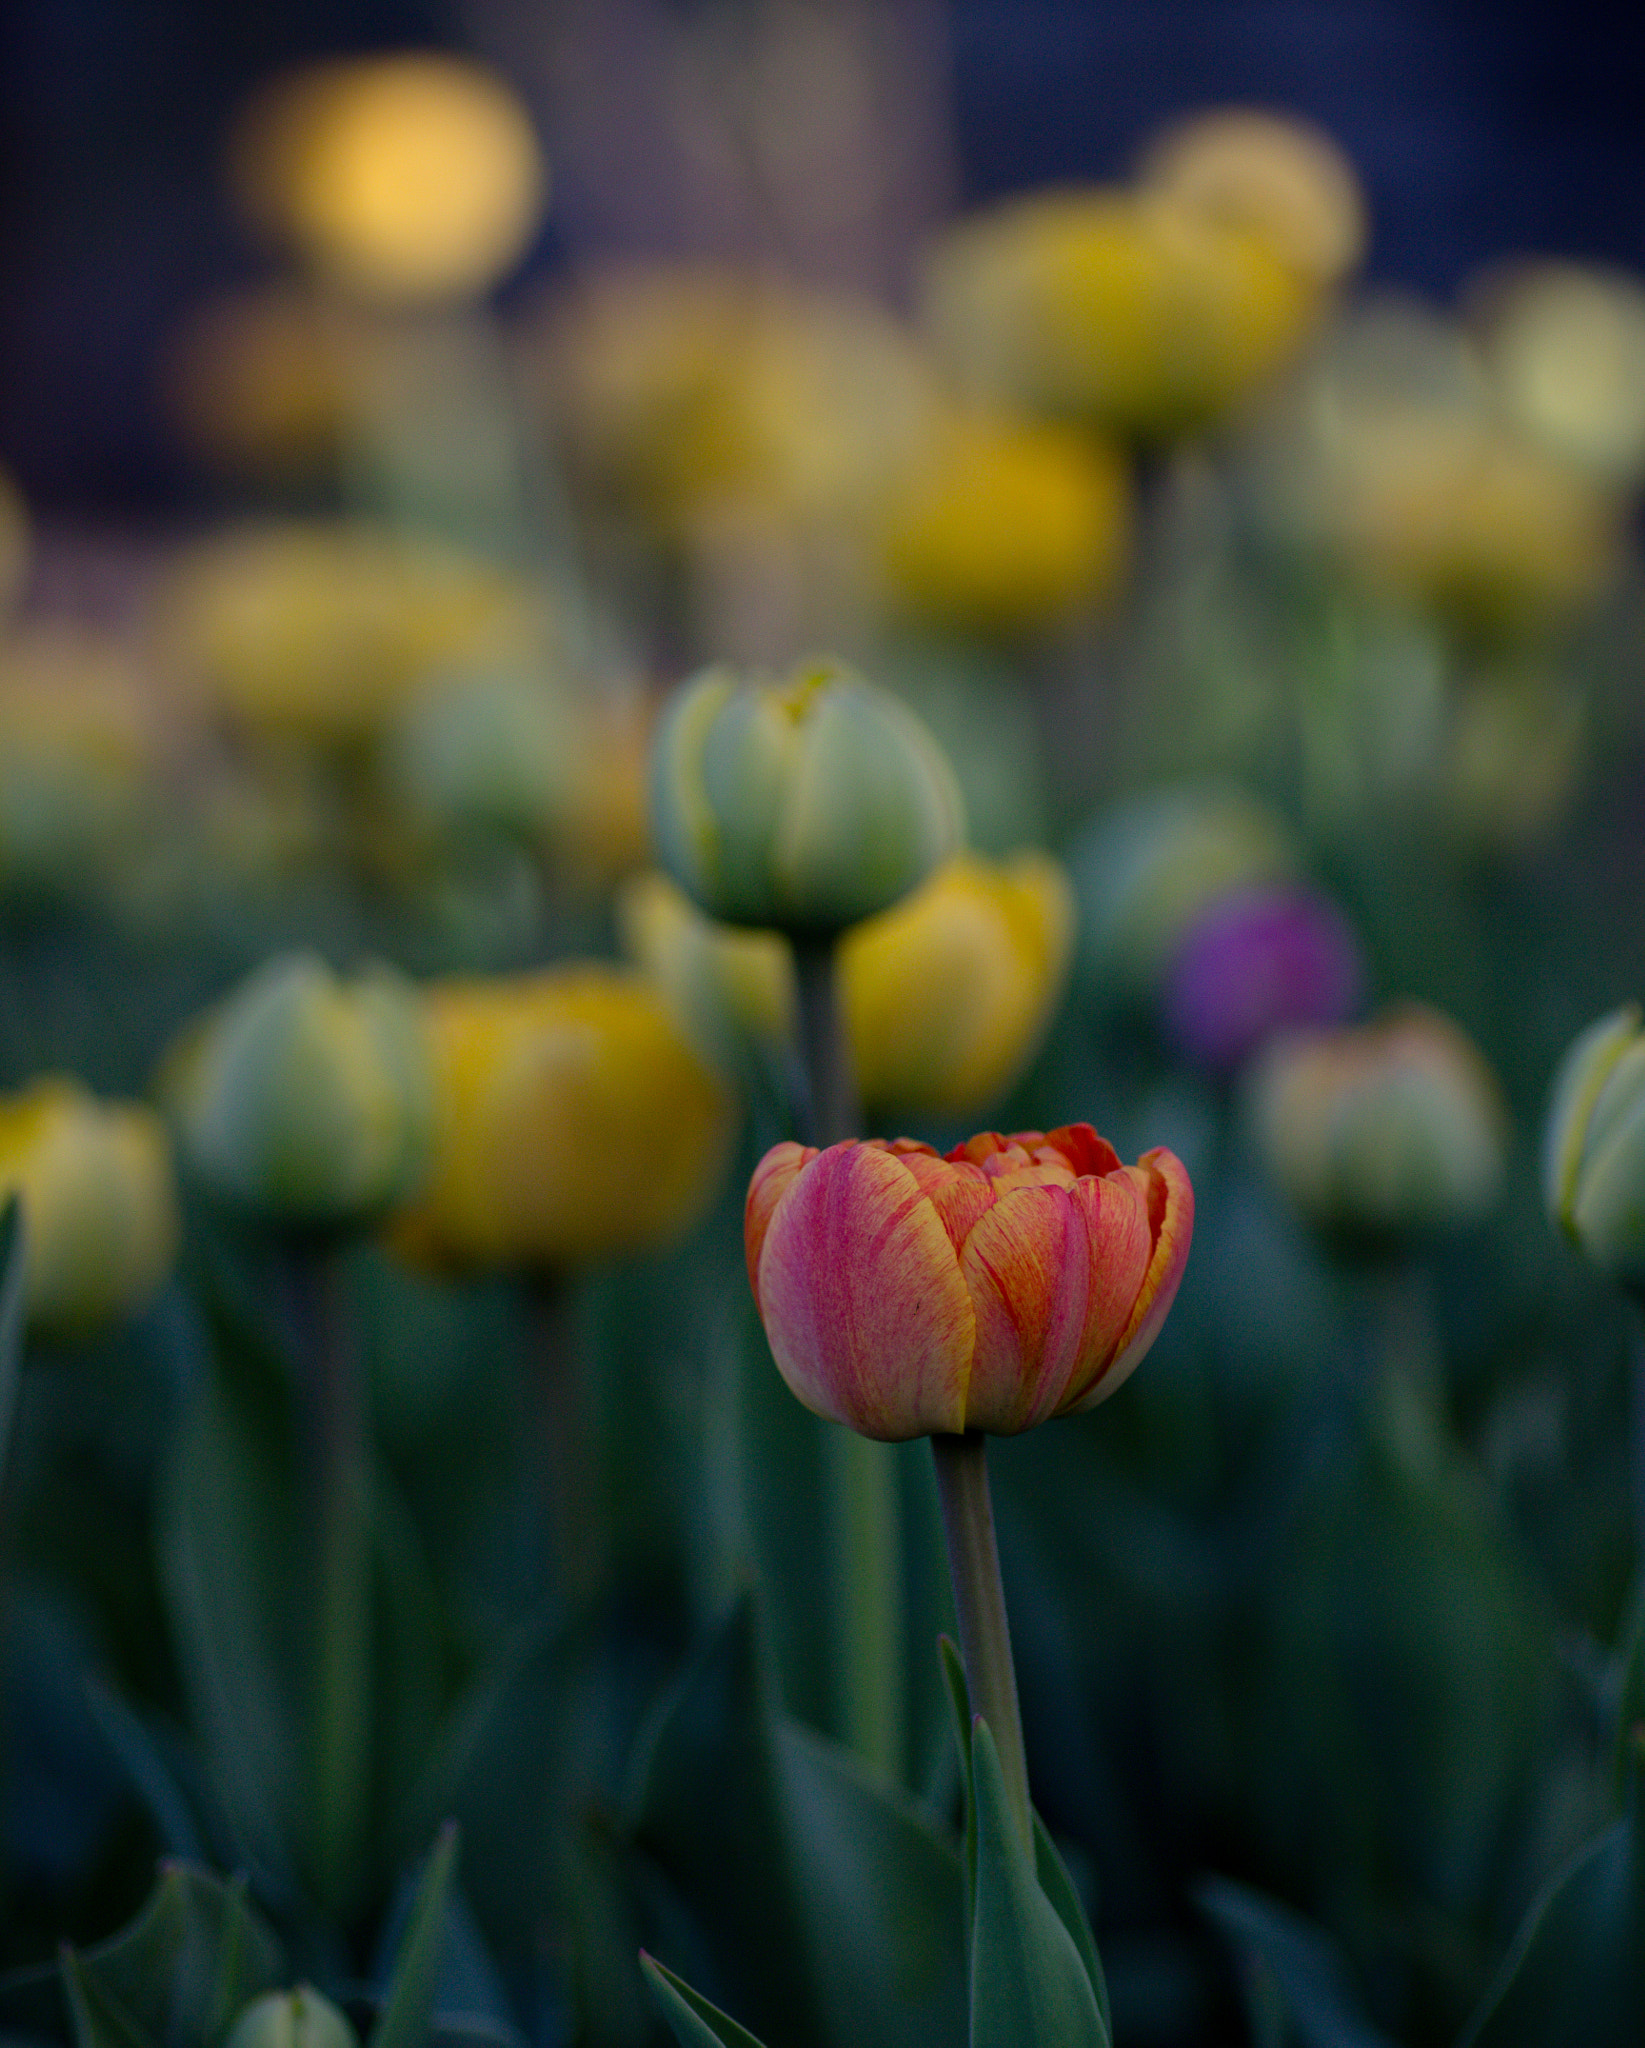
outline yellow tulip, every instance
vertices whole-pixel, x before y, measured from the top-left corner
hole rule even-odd
[[[184,554],[173,566],[158,600],[158,630],[163,652],[175,668],[234,719],[253,732],[331,746],[355,744],[374,736],[389,713],[430,676],[446,670],[478,673],[539,658],[549,636],[544,607],[532,589],[490,565],[444,547],[361,524],[316,522],[254,530],[209,542]]]
[[[1149,438],[1190,431],[1215,419],[1294,355],[1316,322],[1319,292],[1258,235],[1208,219],[1165,194],[1092,187],[1047,191],[1001,203],[947,231],[930,254],[925,284],[926,318],[951,365],[975,391],[1121,434]]]
[[[968,853],[952,860],[913,896],[848,932],[840,948],[841,999],[861,1096],[871,1106],[957,1114],[983,1106],[1002,1093],[1037,1047],[1063,989],[1074,933],[1073,895],[1063,869],[1047,855],[1025,852],[999,864]]]
[[[0,1101],[0,1202],[14,1191],[21,1194],[26,1236],[26,1310],[31,1327],[51,1336],[81,1336],[135,1308],[159,1286],[175,1256],[179,1227],[170,1153],[163,1126],[155,1113],[141,1105],[98,1101],[75,1078],[47,1077]]]
[[[320,64],[279,80],[252,102],[235,137],[233,171],[246,211],[268,232],[294,246],[322,276],[363,297],[392,303],[474,297],[512,270],[538,229],[547,196],[546,170],[527,111],[504,79],[472,61],[426,52]]]
[[[965,629],[1009,633],[1039,628],[1112,591],[1128,553],[1130,510],[1126,467],[1115,452],[1068,428],[971,413],[954,419],[904,487],[891,493],[886,513],[885,554],[889,586],[906,607]]]
[[[682,1035],[661,993],[633,972],[597,963],[576,963],[521,976],[449,981],[426,989],[425,1012],[434,1061],[437,1109],[434,1167],[421,1195],[396,1229],[396,1242],[410,1257],[436,1265],[563,1268],[593,1259],[648,1248],[685,1230],[713,1195],[733,1132],[730,1098]]]
[[[1139,182],[1211,220],[1263,237],[1301,276],[1329,285],[1346,276],[1363,257],[1367,234],[1366,206],[1353,166],[1326,134],[1306,123],[1252,109],[1231,108],[1201,114],[1169,128],[1148,147]]]

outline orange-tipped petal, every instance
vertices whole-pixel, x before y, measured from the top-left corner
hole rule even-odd
[[[1064,1157],[1076,1175],[1107,1175],[1120,1169],[1122,1163],[1114,1147],[1086,1122],[1057,1128],[1046,1135],[1039,1142],[1054,1149]],[[1038,1134],[1025,1134],[1024,1143],[1028,1137]]]
[[[900,1141],[890,1149],[913,1174],[939,1214],[957,1254],[981,1214],[995,1201],[997,1188],[987,1175],[968,1162],[953,1162],[940,1158],[928,1147],[902,1149],[908,1141]]]
[[[1158,1147],[1144,1154],[1135,1169],[1125,1169],[1129,1175],[1145,1176],[1154,1250],[1127,1326],[1121,1335],[1113,1362],[1087,1393],[1073,1405],[1073,1411],[1090,1407],[1114,1392],[1146,1354],[1162,1326],[1180,1284],[1192,1236],[1195,1197],[1185,1168],[1172,1152]]]
[[[758,1274],[761,1254],[772,1216],[782,1196],[808,1161],[818,1156],[817,1148],[803,1146],[793,1141],[784,1141],[772,1147],[761,1159],[751,1180],[745,1203],[744,1236],[747,1268],[757,1307],[760,1301]]]
[[[806,1406],[869,1436],[891,1441],[965,1429],[965,1387],[975,1344],[975,1317],[948,1231],[908,1165],[881,1145],[846,1142],[811,1158],[793,1175],[769,1219],[759,1259],[756,1296],[776,1363],[789,1387]]]

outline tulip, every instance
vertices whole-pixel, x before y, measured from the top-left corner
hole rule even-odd
[[[49,1077],[0,1102],[0,1207],[12,1192],[21,1195],[26,1246],[27,1320],[40,1335],[80,1337],[130,1312],[154,1292],[170,1269],[180,1233],[170,1151],[160,1118],[142,1105],[99,1101],[74,1078]]]
[[[1305,1220],[1326,1232],[1376,1239],[1476,1220],[1492,1206],[1503,1182],[1506,1116],[1496,1082],[1473,1043],[1449,1019],[1412,1003],[1387,1012],[1367,1025],[1288,1036],[1274,1041],[1254,1076],[1251,1104],[1257,1146],[1282,1190]]]
[[[1555,1075],[1545,1141],[1544,1190],[1550,1216],[1596,1265],[1632,1287],[1645,1286],[1645,1041],[1638,1004],[1628,1004],[1591,1025],[1568,1049]]]
[[[556,1269],[655,1246],[687,1229],[713,1194],[732,1131],[731,1105],[723,1087],[690,1047],[659,992],[636,974],[597,963],[578,963],[534,974],[433,984],[425,993],[424,1010],[433,1056],[437,1108],[433,1167],[424,1190],[396,1228],[395,1241],[409,1256],[435,1265]]]
[[[357,2037],[344,2012],[306,1983],[288,1992],[271,1992],[256,1999],[241,2012],[227,2037],[226,2048],[356,2048]]]
[[[314,955],[295,954],[268,961],[185,1034],[162,1068],[162,1091],[176,1122],[184,1154],[208,1190],[274,1226],[304,1230],[362,1227],[408,1195],[427,1169],[432,1109],[429,1058],[415,996],[396,974],[380,966],[342,982]]]
[[[1063,987],[1073,939],[1073,895],[1060,865],[1043,854],[1023,853],[1004,863],[960,854],[902,902],[851,930],[841,942],[840,996],[859,1092],[868,1105],[954,1114],[981,1106],[1001,1094],[1038,1046]]]
[[[1299,887],[1278,886],[1233,891],[1213,904],[1192,926],[1179,946],[1166,977],[1162,1004],[1167,1035],[1188,1057],[1214,1069],[1232,1070],[1279,1029],[1338,1023],[1357,1005],[1365,977],[1355,937],[1339,911],[1325,898]]]
[[[903,897],[956,849],[963,835],[963,806],[950,766],[923,725],[897,700],[834,664],[802,668],[785,685],[741,684],[725,670],[710,670],[678,692],[661,721],[652,756],[652,818],[662,863],[705,910],[716,917],[825,939]]]
[[[1050,628],[1078,608],[1110,595],[1125,565],[1129,545],[1130,511],[1127,474],[1118,454],[1072,429],[979,414],[958,417],[887,504],[884,543],[886,571],[893,594],[905,609],[963,630],[1008,635]]]
[[[156,629],[166,660],[204,697],[251,734],[330,748],[356,747],[372,738],[401,703],[436,674],[481,674],[538,660],[553,638],[542,603],[531,587],[491,565],[438,544],[355,522],[312,521],[270,526],[202,543],[178,557],[158,594]]]
[[[775,1360],[791,1390],[811,1410],[869,1437],[896,1442],[927,1434],[1016,1433],[1056,1415],[1088,1408],[1115,1391],[1149,1348],[1177,1291],[1191,1236],[1194,1195],[1176,1156],[1158,1147],[1129,1168],[1087,1124],[1051,1132],[983,1133],[943,1157],[915,1140],[844,1142],[822,1152],[787,1141],[769,1151],[754,1173],[745,1209],[745,1243],[751,1283]]]
[[[477,296],[514,267],[539,226],[547,190],[547,172],[526,110],[505,80],[478,64],[441,54],[419,52],[317,64],[278,81],[252,101],[235,138],[233,171],[243,205],[259,227],[296,246],[318,273],[361,297],[392,304]]]

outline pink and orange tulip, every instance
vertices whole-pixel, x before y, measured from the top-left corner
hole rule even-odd
[[[768,1151],[752,1178],[745,1210],[745,1244],[751,1283],[776,1362],[791,1390],[812,1411],[882,1441],[970,1431],[1010,1434],[1094,1404],[1115,1390],[1152,1344],[1176,1293],[1192,1236],[1193,1194],[1186,1171],[1171,1151],[1156,1147],[1129,1167],[1088,1124],[1050,1132],[982,1133],[944,1157],[916,1140],[845,1142],[822,1151],[787,1141]]]

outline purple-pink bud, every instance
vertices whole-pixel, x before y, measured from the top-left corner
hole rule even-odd
[[[1278,1029],[1341,1022],[1358,1006],[1365,977],[1357,944],[1344,916],[1325,898],[1297,885],[1281,884],[1237,890],[1218,898],[1191,926],[1171,958],[1162,993],[1163,1020],[1169,1040],[1187,1059],[1223,1072],[1237,1066]]]

